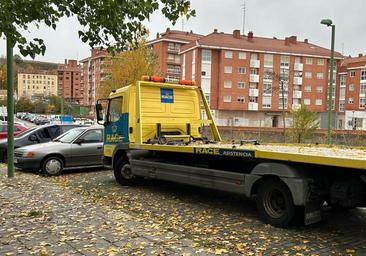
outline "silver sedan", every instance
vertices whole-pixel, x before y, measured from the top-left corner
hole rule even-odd
[[[15,150],[15,156],[14,161],[15,167],[20,169],[35,170],[41,169],[46,175],[59,175],[65,168],[86,167],[86,166],[91,167],[102,166],[103,144],[103,129],[98,127],[84,127],[73,129],[60,136],[53,141],[42,144],[37,144],[24,147]]]

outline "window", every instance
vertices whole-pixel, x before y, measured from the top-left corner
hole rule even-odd
[[[271,108],[271,101],[272,97],[267,96],[263,96],[262,101],[262,108]]]
[[[238,73],[241,74],[245,74],[246,72],[246,71],[245,67],[239,67],[238,69]]]
[[[324,76],[322,72],[318,72],[317,75],[317,79],[323,79]]]
[[[307,85],[304,87],[304,91],[307,92],[311,92],[311,85]]]
[[[239,52],[238,57],[240,59],[246,59],[246,53],[244,52]]]
[[[361,80],[366,80],[366,70],[362,70],[361,72],[361,76],[360,80],[363,81]]]
[[[340,75],[340,86],[346,86],[346,75]]]
[[[354,100],[353,97],[350,97],[348,100],[349,105],[350,104],[354,104]]]
[[[270,95],[272,94],[272,84],[270,83],[263,83],[263,94]]]
[[[305,59],[305,63],[311,65],[313,63],[313,59],[309,57],[308,57],[306,58]]]
[[[345,99],[346,89],[345,87],[341,87],[340,90],[339,98],[341,99]]]
[[[355,71],[350,71],[350,77],[355,77]]]
[[[322,105],[322,99],[316,99],[315,101],[315,105],[319,106]]]
[[[311,104],[311,100],[307,98],[305,98],[304,101],[304,105],[310,105]]]
[[[287,109],[288,100],[285,96],[285,98],[279,97],[279,109]]]
[[[202,52],[202,61],[207,62],[211,62],[211,50],[203,49]]]
[[[245,83],[241,81],[240,80],[237,84],[237,88],[240,89],[244,89],[245,87]]]
[[[230,58],[230,60],[233,56],[233,52],[231,51],[226,51],[224,52],[225,58]]]
[[[230,80],[225,80],[224,83],[224,88],[232,88],[232,81]]]
[[[323,86],[322,85],[318,85],[316,88],[316,90],[318,93],[322,93],[323,91]]]
[[[255,97],[250,96],[249,98],[249,102],[257,103],[255,102],[257,102],[257,98]]]
[[[229,95],[225,95],[224,98],[224,102],[228,103],[231,102],[231,96]]]
[[[360,94],[365,95],[366,93],[366,83],[362,83],[361,85],[360,83]]]
[[[256,53],[251,53],[251,60],[258,60],[258,54]]]
[[[109,107],[108,112],[109,110],[108,121],[111,122],[115,122],[119,120],[121,116],[122,112],[122,104],[123,100],[122,97],[118,97],[112,99],[109,104]]]
[[[359,101],[359,108],[361,109],[365,109],[365,98],[360,98]]]
[[[305,71],[305,78],[310,79],[312,78],[312,72],[307,71],[306,73]]]
[[[324,59],[318,59],[317,64],[320,65],[324,65]]]
[[[339,110],[340,112],[344,112],[345,110],[345,101],[344,100],[340,100],[339,103]]]
[[[244,103],[245,99],[244,101],[244,96],[238,96],[237,98],[237,102],[240,103]]]
[[[264,75],[263,79],[266,80],[272,80],[273,74],[273,69],[271,68],[266,68],[265,66],[264,71],[263,75]]]
[[[349,87],[349,91],[351,92],[352,91],[353,93],[354,89],[354,84],[350,84]]]
[[[273,65],[273,55],[271,54],[264,54],[264,64],[265,68],[267,66],[272,67]]]
[[[102,142],[102,131],[100,130],[92,130],[90,131],[89,131],[82,136],[83,142],[84,143],[98,143]]]
[[[224,69],[224,73],[232,73],[232,66],[225,66]]]
[[[289,66],[289,56],[281,56],[281,68],[288,68]]]

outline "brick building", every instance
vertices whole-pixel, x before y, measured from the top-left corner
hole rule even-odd
[[[366,130],[366,113],[365,109],[366,87],[366,57],[359,53],[359,57],[348,57],[343,60],[339,69],[338,76],[339,77],[338,82],[339,91],[337,99],[338,101],[338,126],[343,129],[361,129]]]
[[[18,73],[17,81],[18,81],[17,89],[18,91],[18,97],[26,97],[32,100],[58,94],[58,89],[57,84],[58,86],[57,77],[58,79],[56,72],[52,71],[22,71]]]
[[[108,55],[106,50],[102,48],[95,48],[91,50],[91,56],[80,61],[82,64],[82,77],[84,90],[83,101],[84,105],[91,106],[91,110],[93,113],[95,104],[97,97],[97,91],[100,85],[100,83],[104,75],[103,68],[103,64],[105,59]]]
[[[65,60],[65,64],[59,64],[57,68],[58,76],[58,95],[63,97],[65,101],[74,103],[83,104],[84,89],[81,77],[82,67],[81,65],[78,65],[77,60]]]
[[[287,113],[305,104],[310,110],[318,111],[321,127],[326,127],[327,117],[327,99],[330,50],[321,47],[310,43],[307,39],[299,42],[295,35],[284,39],[256,37],[251,31],[247,36],[241,35],[239,30],[234,30],[232,34],[221,33],[214,29],[214,32],[183,46],[180,52],[182,63],[182,78],[195,80],[200,84],[213,110],[215,119],[219,125],[282,127],[281,116],[283,104]],[[342,54],[335,52],[336,66],[339,66],[342,59]],[[332,98],[336,105],[336,90]]]
[[[157,34],[156,39],[150,41],[146,44],[149,46],[156,52],[158,60],[158,65],[159,67],[157,72],[171,81],[178,81],[181,76],[181,60],[179,54],[178,54],[182,46],[189,43],[202,37],[202,35],[194,34],[192,31],[188,32],[173,30],[171,30],[168,28],[165,33]]]

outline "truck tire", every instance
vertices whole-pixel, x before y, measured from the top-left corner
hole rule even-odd
[[[134,186],[139,185],[143,182],[143,177],[139,177],[132,174],[131,166],[126,158],[119,158],[114,166],[114,175],[116,180],[120,185],[125,186]]]
[[[257,204],[257,208],[260,216],[263,221],[274,226],[283,228],[286,227],[294,221],[295,217],[295,208],[292,196],[290,191],[286,184],[279,179],[271,178],[263,181],[259,186],[256,200]]]

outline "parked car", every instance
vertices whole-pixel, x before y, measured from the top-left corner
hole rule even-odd
[[[17,148],[29,145],[43,143],[50,141],[55,138],[69,130],[73,128],[80,127],[80,125],[70,124],[65,125],[52,125],[36,126],[18,134],[14,139],[14,148]],[[7,157],[7,139],[0,139],[0,162],[5,162]]]
[[[15,150],[15,156],[14,161],[15,167],[20,169],[35,170],[41,169],[46,175],[59,175],[65,168],[86,167],[84,166],[92,167],[103,166],[102,160],[103,150],[103,128],[97,127],[84,127],[73,129],[64,134],[52,141],[41,145],[32,145],[20,148]]]
[[[8,135],[7,128],[7,123],[1,123],[0,126],[0,139],[7,138],[7,133]],[[28,129],[26,126],[19,124],[14,124],[14,135],[17,135],[22,132]]]

